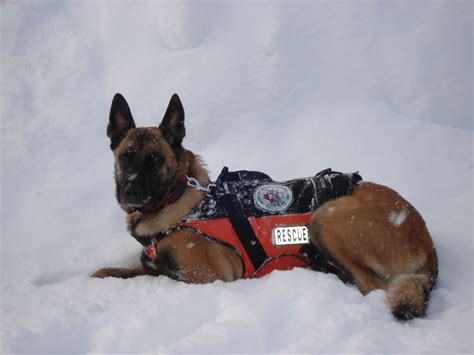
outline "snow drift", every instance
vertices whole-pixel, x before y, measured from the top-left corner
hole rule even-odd
[[[1,7],[1,302],[1,352],[10,352],[334,352],[473,352],[473,255],[472,204],[473,193],[472,108],[472,3],[468,1],[432,2],[186,2],[2,2]],[[233,169],[261,170],[278,180],[308,176],[328,167],[341,171],[360,171],[364,179],[392,186],[419,209],[431,231],[440,258],[440,275],[426,318],[404,323],[396,322],[387,310],[385,293],[378,291],[364,297],[353,287],[344,286],[335,276],[300,270],[276,272],[260,280],[244,280],[229,284],[188,285],[163,278],[141,277],[130,280],[93,280],[86,275],[100,267],[133,264],[141,248],[126,232],[123,213],[114,200],[112,157],[105,132],[110,102],[115,92],[121,92],[128,100],[138,125],[158,125],[172,92],[178,92],[185,106],[187,130],[184,146],[203,156],[214,178],[224,164]]]

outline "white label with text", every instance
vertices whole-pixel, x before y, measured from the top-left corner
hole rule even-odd
[[[308,244],[309,240],[308,227],[305,225],[296,225],[292,226],[280,226],[273,228],[272,233],[272,238],[273,244],[278,246],[287,245]]]

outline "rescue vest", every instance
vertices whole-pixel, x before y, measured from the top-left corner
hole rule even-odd
[[[311,177],[291,180],[283,182],[275,182],[267,175],[261,172],[249,171],[241,171],[229,172],[228,168],[224,167],[217,180],[209,185],[203,200],[180,221],[151,240],[150,244],[145,247],[145,253],[154,262],[156,258],[156,247],[162,238],[176,230],[188,230],[205,239],[222,244],[234,250],[241,257],[243,268],[243,278],[258,278],[276,269],[287,270],[296,267],[312,267],[317,262],[321,263],[321,255],[309,241],[308,228],[313,211],[328,201],[351,193],[354,187],[363,180],[358,173],[345,174],[326,169]]]

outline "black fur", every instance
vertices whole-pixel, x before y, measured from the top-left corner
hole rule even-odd
[[[397,306],[397,308],[392,311],[392,313],[397,319],[405,321],[410,320],[416,317],[421,317],[422,315],[412,306],[408,304],[402,303]]]
[[[135,128],[135,124],[128,104],[124,97],[120,93],[116,93],[112,101],[111,108],[109,116],[109,123],[107,127],[107,135],[111,141],[110,146],[113,151],[119,144],[126,135],[129,129]]]
[[[311,268],[316,271],[335,274],[343,283],[348,284],[354,284],[355,282],[353,276],[341,265],[323,248],[319,248],[312,243],[306,245],[301,248],[301,252],[305,254],[310,258],[311,262]]]
[[[173,149],[180,148],[183,139],[186,133],[184,123],[185,116],[184,113],[184,109],[180,99],[177,94],[173,94],[163,119],[159,127],[164,137],[168,142]]]
[[[170,182],[175,178],[176,171],[172,169],[168,169],[168,173],[165,177],[160,171],[165,161],[165,157],[159,152],[147,147],[151,143],[161,138],[147,131],[137,130],[130,134],[127,138],[133,143],[130,149],[119,156],[119,160],[121,175],[116,177],[116,193],[118,203],[128,212],[132,212],[127,206],[126,196],[124,196],[124,190],[128,184],[138,184],[143,194],[143,198],[151,195],[151,200],[139,208],[144,208],[156,204],[166,193]],[[136,174],[136,178],[132,181],[128,181],[128,177],[133,174]],[[176,153],[173,151],[176,160]]]
[[[173,279],[178,280],[182,280],[180,269],[175,257],[173,249],[168,248],[164,248],[158,251],[156,260],[154,263],[156,269],[149,266],[149,263],[152,262],[145,252],[142,252],[141,259],[142,264],[147,274],[157,276],[162,275],[167,276]]]

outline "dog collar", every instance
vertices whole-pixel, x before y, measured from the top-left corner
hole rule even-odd
[[[179,180],[178,184],[167,193],[165,197],[155,204],[149,207],[141,208],[136,210],[142,213],[155,213],[161,211],[165,207],[176,202],[183,194],[188,184],[187,176],[186,176]]]

